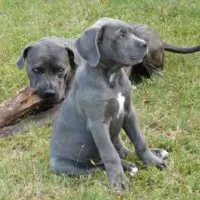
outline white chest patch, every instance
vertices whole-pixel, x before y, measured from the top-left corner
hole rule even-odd
[[[119,93],[118,92],[117,99],[119,105],[119,109],[117,115],[117,119],[124,110],[124,107],[125,97],[121,95],[123,94]]]

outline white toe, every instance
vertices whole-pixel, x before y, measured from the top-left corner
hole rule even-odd
[[[164,159],[168,158],[169,157],[169,153],[165,150],[164,149],[159,153],[161,154],[161,158]]]
[[[133,176],[131,177],[136,176],[134,175],[138,172],[138,168],[136,167],[131,167],[130,171],[129,172],[130,176]]]

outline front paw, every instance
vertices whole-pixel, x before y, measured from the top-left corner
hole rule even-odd
[[[110,176],[110,180],[112,188],[119,194],[121,195],[122,194],[124,190],[128,189],[129,185],[129,181],[128,179],[123,172],[119,172],[118,174],[118,172]]]
[[[158,149],[156,148],[154,149],[149,149],[145,152],[143,156],[143,160],[144,164],[149,165],[154,165],[161,170],[162,170],[167,167],[166,159],[168,158],[169,154],[166,150],[162,149]]]
[[[169,156],[169,154],[165,149],[153,148],[151,150],[154,155],[159,158],[160,158],[161,161],[160,162],[157,166],[156,164],[157,168],[159,168],[161,170],[162,170],[167,167],[167,160]]]
[[[124,171],[128,171],[128,172],[131,177],[135,176],[135,175],[138,171],[138,169],[134,163],[124,160],[121,160],[122,168],[123,166]]]
[[[168,159],[169,155],[169,154],[165,149],[155,148],[151,148],[151,151],[158,157],[164,160]]]

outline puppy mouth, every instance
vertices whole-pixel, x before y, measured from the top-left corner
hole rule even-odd
[[[147,57],[147,53],[143,55],[145,56],[144,57],[140,59],[138,63],[140,63],[144,61]]]
[[[143,61],[147,56],[147,54],[143,54],[145,55],[139,57],[135,56],[131,56],[130,58],[131,60],[134,64],[132,65],[138,64],[142,62],[143,62]]]
[[[136,61],[134,60],[138,60],[138,57],[136,56],[130,56],[131,60]]]
[[[146,54],[145,57],[148,55],[149,49],[147,47],[145,53]]]
[[[147,57],[148,53],[148,47],[144,52],[142,56],[132,56],[134,55],[130,56],[131,60],[136,61],[134,62],[140,63]]]

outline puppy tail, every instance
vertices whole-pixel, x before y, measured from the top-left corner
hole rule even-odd
[[[176,53],[184,54],[191,53],[199,52],[200,50],[200,45],[199,45],[192,47],[182,47],[174,46],[170,44],[168,44],[164,42],[164,50],[167,51],[171,52]]]

